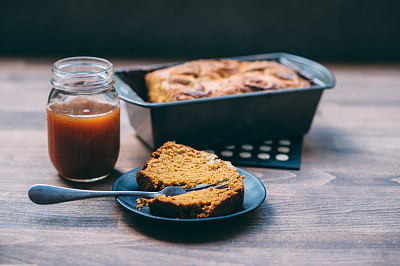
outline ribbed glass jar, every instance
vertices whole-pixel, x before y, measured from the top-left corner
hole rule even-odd
[[[49,156],[60,176],[69,180],[80,182],[91,182],[105,178],[112,172],[118,157],[120,145],[120,105],[118,95],[113,86],[115,82],[113,67],[111,63],[104,59],[92,57],[73,57],[60,60],[53,64],[51,81],[53,85],[48,99],[47,108],[48,144]]]

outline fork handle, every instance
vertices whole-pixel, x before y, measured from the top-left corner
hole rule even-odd
[[[83,199],[103,197],[129,196],[150,197],[155,197],[161,194],[157,192],[131,191],[106,191],[84,190],[67,188],[55,186],[38,184],[31,187],[28,192],[28,195],[32,202],[39,204],[51,204],[64,202]]]

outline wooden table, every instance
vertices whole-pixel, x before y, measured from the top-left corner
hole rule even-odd
[[[277,170],[262,168],[243,168],[259,177],[267,189],[267,198],[259,208],[244,216],[218,223],[200,225],[195,227],[160,223],[140,219],[124,209],[112,197],[44,206],[36,205],[27,198],[29,186],[40,183],[79,188],[108,190],[120,174],[143,164],[152,152],[135,137],[135,131],[130,127],[125,108],[121,115],[121,150],[116,170],[110,178],[93,184],[74,184],[59,178],[48,157],[45,107],[50,88],[51,65],[54,59],[1,58],[0,63],[0,207],[0,264],[77,265],[126,265],[130,264],[155,265],[195,264],[200,265],[254,265],[279,264],[292,265],[327,264],[400,265],[400,65],[327,64],[337,78],[337,88],[324,92],[310,132],[304,138],[301,170]],[[133,60],[113,60],[116,67],[147,63]]]

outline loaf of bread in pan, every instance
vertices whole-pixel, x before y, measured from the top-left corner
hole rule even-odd
[[[138,204],[141,206],[146,203],[152,213],[159,216],[177,218],[200,218],[220,216],[229,214],[243,209],[244,191],[244,183],[236,168],[229,162],[218,159],[216,155],[203,151],[199,151],[187,146],[171,142],[167,142],[157,150],[138,173],[136,177],[140,190],[157,191],[169,186],[177,186],[192,187],[201,184],[213,184],[222,180],[227,180],[228,184],[221,188],[212,188],[190,192],[181,195],[169,197],[164,195],[148,200],[139,199]]]
[[[258,91],[279,89],[286,88],[301,88],[310,86],[310,82],[304,79],[291,69],[275,61],[243,61],[223,59],[216,59],[212,60],[199,60],[193,61],[148,73],[145,77],[150,102],[167,102],[200,98],[222,96]]]

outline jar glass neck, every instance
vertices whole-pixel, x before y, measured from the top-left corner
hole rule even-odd
[[[52,71],[53,75],[51,82],[54,86],[64,90],[81,92],[86,91],[94,91],[101,90],[107,87],[112,86],[115,81],[113,67],[111,63],[104,59],[93,57],[72,57],[57,61],[53,65]]]

